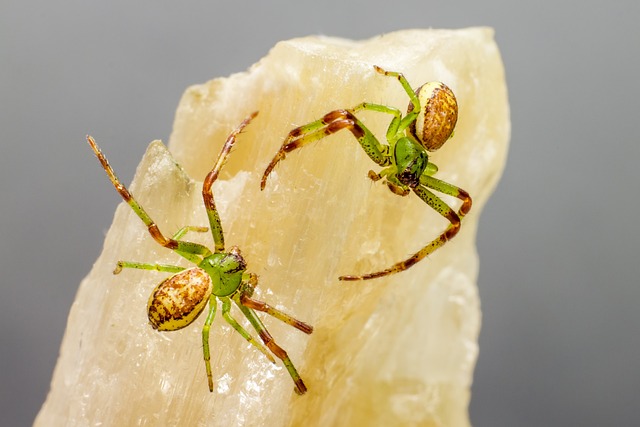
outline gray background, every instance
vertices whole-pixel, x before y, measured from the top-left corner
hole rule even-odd
[[[0,274],[0,412],[3,426],[30,425],[45,397],[71,303],[79,283],[97,257],[119,198],[104,187],[104,175],[96,172],[96,164],[83,139],[88,132],[108,143],[110,156],[124,182],[129,182],[148,142],[156,137],[167,141],[178,101],[186,86],[241,71],[263,56],[278,40],[318,33],[359,39],[403,28],[433,27],[452,28],[481,25],[494,26],[507,72],[512,115],[512,144],[504,177],[482,216],[479,232],[480,278],[483,324],[470,413],[474,426],[635,425],[640,387],[640,261],[638,253],[640,226],[635,222],[639,206],[640,113],[640,2],[556,1],[551,2],[479,1],[408,1],[238,2],[144,0],[100,2],[81,0],[7,2],[0,2]]]

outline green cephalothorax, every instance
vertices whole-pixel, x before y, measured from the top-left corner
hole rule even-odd
[[[374,181],[382,180],[394,194],[405,196],[412,192],[450,222],[449,226],[434,240],[410,257],[383,270],[369,274],[340,276],[339,279],[348,281],[374,279],[406,270],[439,248],[456,235],[460,227],[460,219],[469,212],[472,202],[468,193],[462,189],[432,177],[439,168],[428,160],[427,151],[435,151],[452,137],[458,117],[458,104],[452,90],[442,82],[428,82],[414,91],[402,73],[387,71],[374,65],[375,72],[397,79],[409,98],[407,113],[403,116],[399,109],[385,105],[363,102],[350,109],[333,110],[317,120],[292,130],[263,173],[260,189],[265,189],[267,179],[279,162],[285,159],[287,153],[333,134],[343,129],[349,130],[369,157],[383,169],[379,172],[369,171],[368,176]],[[376,137],[354,114],[362,110],[372,111],[387,114],[392,117],[386,133],[387,144],[381,143]],[[457,213],[433,193],[429,189],[458,198],[462,203]]]
[[[204,259],[199,266],[207,272],[213,281],[212,292],[215,296],[222,297],[228,296],[236,292],[242,283],[244,273],[246,269],[246,263],[237,247],[233,247],[229,253],[216,253]]]
[[[214,166],[203,182],[203,200],[209,221],[215,248],[213,252],[203,245],[182,240],[187,232],[207,232],[209,227],[186,226],[177,231],[171,238],[165,237],[151,218],[119,180],[95,141],[88,135],[87,140],[115,188],[124,200],[144,223],[153,239],[161,245],[173,251],[198,266],[188,269],[174,265],[118,261],[113,274],[118,274],[125,268],[152,270],[174,274],[160,283],[153,291],[147,304],[148,318],[153,328],[159,331],[175,331],[188,326],[194,322],[208,304],[209,310],[202,331],[203,354],[209,390],[213,392],[213,378],[210,362],[209,331],[215,315],[219,301],[222,307],[222,316],[239,334],[275,364],[272,354],[281,359],[293,380],[297,394],[304,394],[307,388],[285,350],[279,347],[255,312],[261,311],[307,334],[313,333],[312,327],[265,303],[251,298],[258,283],[257,275],[245,272],[247,265],[238,248],[234,246],[229,252],[225,251],[223,231],[213,197],[212,187],[238,135],[258,113],[249,116],[229,135]],[[233,318],[230,310],[233,303],[237,306],[255,330],[264,344],[260,343]]]
[[[397,176],[399,182],[411,188],[415,188],[419,183],[420,176],[422,175],[428,163],[428,156],[426,150],[420,145],[416,143],[409,138],[400,138],[395,145],[394,154],[394,159],[396,164]]]

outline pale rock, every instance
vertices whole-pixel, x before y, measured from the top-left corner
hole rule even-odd
[[[481,315],[476,282],[478,267],[475,239],[479,216],[504,167],[510,130],[506,85],[502,62],[490,28],[458,30],[406,30],[358,42],[326,37],[310,37],[282,42],[248,71],[188,88],[179,105],[168,152],[159,142],[151,143],[130,189],[168,236],[184,225],[207,225],[199,183],[211,167],[227,135],[250,111],[261,111],[241,136],[214,189],[228,246],[237,245],[260,280],[256,297],[316,326],[310,337],[267,316],[261,316],[277,342],[288,351],[310,390],[304,397],[295,395],[290,377],[281,364],[273,365],[225,323],[218,312],[211,334],[215,392],[208,392],[202,355],[201,332],[204,315],[184,331],[159,333],[151,329],[145,314],[148,293],[168,274],[131,270],[112,276],[116,260],[184,264],[184,259],[154,243],[143,224],[125,203],[119,206],[105,241],[104,250],[80,288],[74,302],[48,397],[36,420],[35,426],[138,425],[229,426],[469,426],[468,409]],[[414,195],[399,197],[366,177],[369,169],[378,170],[347,130],[292,153],[279,164],[263,192],[259,190],[260,176],[290,129],[318,118],[332,109],[351,107],[365,100],[406,109],[408,98],[396,80],[376,74],[373,65],[404,73],[414,88],[429,80],[441,80],[453,89],[461,108],[454,138],[430,157],[439,167],[438,177],[468,190],[474,203],[457,237],[427,259],[400,274],[365,282],[338,282],[338,275],[367,273],[382,269],[418,250],[445,229],[447,222]],[[383,113],[365,112],[358,115],[382,139],[390,117]],[[186,237],[212,246],[211,235],[194,233]],[[109,141],[99,141],[108,156]],[[99,191],[115,191],[106,185]]]

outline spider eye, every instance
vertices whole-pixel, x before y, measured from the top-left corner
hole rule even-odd
[[[241,255],[238,249],[234,247],[229,253],[216,253],[204,259],[199,266],[207,271],[213,280],[213,288],[212,293],[217,296],[221,297],[230,295],[238,289],[242,281],[242,276],[246,269],[246,263],[244,259]]]
[[[422,107],[416,119],[409,128],[409,132],[425,148],[429,151],[434,151],[438,149],[452,136],[458,117],[458,106],[455,96],[449,87],[440,82],[428,82],[415,91]],[[409,103],[408,112],[413,111],[413,104]]]
[[[397,170],[397,177],[401,183],[412,188],[418,185],[420,177],[424,171],[428,163],[428,156],[426,151],[419,145],[407,138],[401,138],[396,144],[394,153]]]
[[[244,272],[246,269],[246,262],[241,255],[239,250],[237,247],[233,247],[231,251],[222,258],[220,262],[220,269],[222,273],[227,274],[232,274],[240,272]]]

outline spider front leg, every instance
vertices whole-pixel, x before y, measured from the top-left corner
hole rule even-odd
[[[343,129],[349,130],[358,141],[369,157],[380,166],[387,166],[391,164],[389,153],[389,147],[380,143],[370,130],[349,110],[336,110],[328,113],[320,119],[303,126],[294,129],[289,133],[281,147],[265,170],[261,180],[261,191],[265,188],[268,177],[279,162],[285,158],[287,153],[338,132]]]
[[[410,101],[412,107],[405,117],[400,120],[396,129],[396,135],[399,135],[404,132],[406,128],[410,126],[416,119],[421,109],[419,98],[411,87],[409,83],[402,73],[396,72],[388,71],[374,64],[375,71],[386,76],[392,77],[398,80],[409,97]]]
[[[132,209],[137,216],[141,219],[156,242],[165,247],[173,250],[194,263],[198,260],[211,254],[211,252],[206,246],[195,243],[181,241],[171,238],[166,238],[161,232],[156,224],[139,203],[135,199],[128,190],[119,180],[95,141],[91,136],[87,136],[87,141],[104,169],[113,185],[123,199]]]
[[[258,111],[252,113],[246,118],[241,123],[228,137],[220,153],[214,166],[204,179],[202,192],[204,203],[215,245],[215,253],[224,252],[225,245],[224,240],[224,236],[219,215],[214,202],[212,188],[213,183],[217,180],[220,171],[230,153],[231,149],[235,143],[238,135],[258,114]]]
[[[338,280],[347,281],[353,281],[374,279],[406,270],[432,253],[454,237],[458,232],[460,228],[461,222],[460,218],[467,214],[471,208],[472,201],[470,196],[465,190],[427,175],[420,176],[420,184],[413,189],[413,190],[422,200],[448,220],[450,224],[439,236],[409,258],[381,271],[358,276],[341,276]],[[427,188],[431,188],[442,193],[450,195],[462,200],[462,205],[457,213],[440,198]]]
[[[230,314],[231,306],[230,298],[221,298],[222,304],[222,313],[223,317],[242,337],[259,350],[268,358],[271,363],[276,363],[272,356],[266,348],[259,342],[252,337]]]
[[[286,157],[286,153],[323,138],[346,128],[351,131],[369,157],[380,166],[388,166],[392,163],[389,152],[394,148],[381,144],[377,139],[353,113],[362,110],[366,110],[391,114],[393,118],[387,130],[386,137],[388,142],[392,145],[403,135],[405,131],[417,118],[421,109],[419,99],[402,73],[386,71],[380,67],[374,65],[374,69],[381,74],[395,78],[400,82],[410,99],[412,108],[403,118],[398,108],[364,102],[348,110],[336,110],[328,113],[320,119],[292,130],[288,135],[283,144],[266,169],[261,180],[261,190],[265,188],[267,179],[277,164]]]

